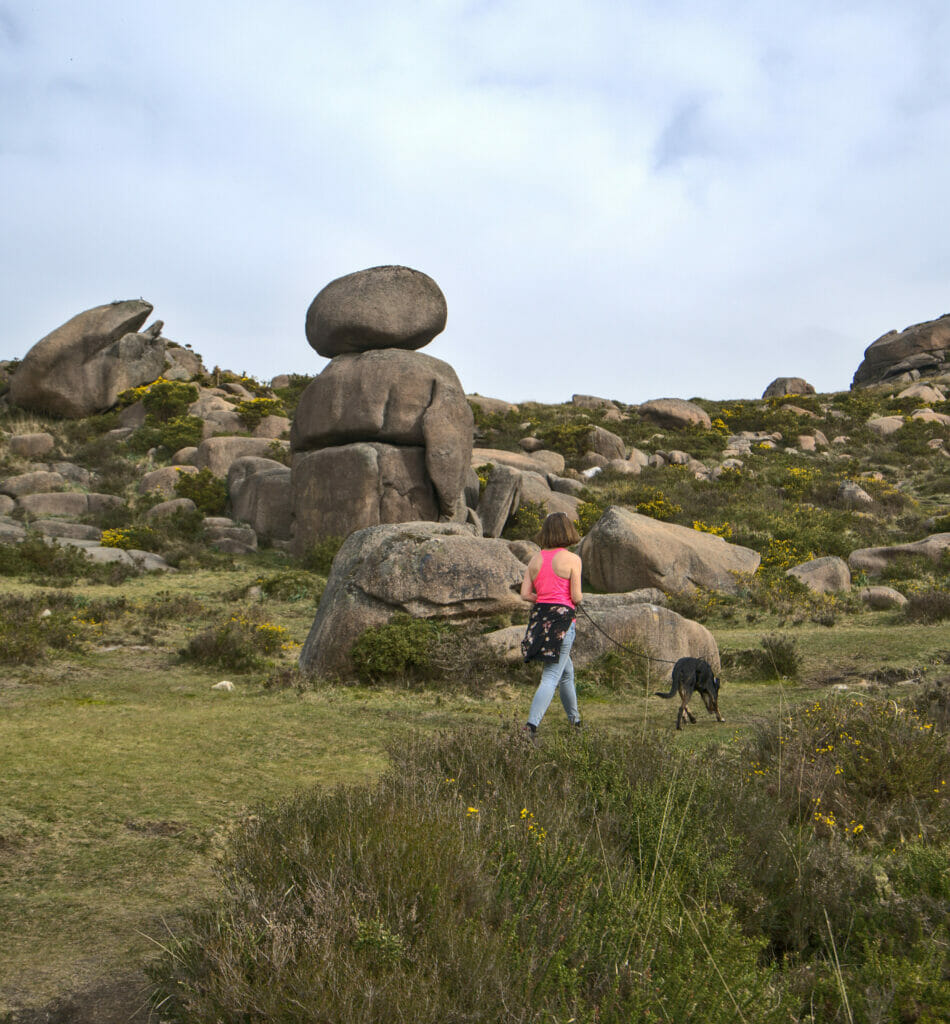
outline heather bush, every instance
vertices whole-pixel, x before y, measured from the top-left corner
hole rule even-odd
[[[283,627],[268,622],[252,608],[242,613],[234,614],[191,639],[179,653],[184,661],[216,667],[237,672],[245,672],[261,668],[283,651],[292,651],[294,645]]]

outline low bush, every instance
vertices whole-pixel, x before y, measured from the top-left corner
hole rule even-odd
[[[907,603],[904,608],[904,615],[909,621],[927,624],[950,620],[950,592],[944,589],[915,592],[908,594]]]
[[[508,521],[501,535],[508,540],[530,540],[536,542],[540,533],[546,514],[546,509],[542,502],[529,501],[519,505]]]
[[[0,663],[11,665],[36,663],[43,660],[51,649],[61,651],[74,651],[81,648],[84,635],[94,623],[92,615],[80,616],[66,594],[40,594],[31,596],[7,595],[0,597]]]
[[[29,532],[23,542],[12,544],[0,544],[0,575],[21,577],[42,585],[69,586],[80,579],[94,577],[103,567],[94,565],[82,549],[71,545],[49,543],[39,534]]]
[[[351,653],[357,676],[363,683],[378,684],[406,683],[411,676],[417,680],[425,677],[431,668],[430,656],[436,638],[443,627],[435,621],[400,615],[387,624],[365,630],[354,644]]]
[[[183,661],[216,667],[237,672],[246,672],[265,667],[268,659],[272,659],[285,650],[292,650],[293,644],[284,628],[266,621],[249,611],[243,614],[232,615],[217,625],[192,638],[179,653]]]

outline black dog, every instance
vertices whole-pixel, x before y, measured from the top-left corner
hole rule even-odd
[[[721,681],[715,676],[710,666],[704,659],[685,657],[678,660],[673,667],[671,690],[667,693],[657,691],[655,695],[668,699],[678,692],[681,702],[677,717],[676,729],[679,730],[687,717],[694,724],[696,719],[688,708],[688,703],[694,692],[699,692],[708,712],[715,715],[719,722],[725,721],[718,710],[718,697]]]

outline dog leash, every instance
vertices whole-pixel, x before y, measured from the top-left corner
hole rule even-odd
[[[597,623],[593,620],[581,603],[577,608],[595,628],[611,642],[625,652],[652,662],[674,665],[676,660],[665,659],[652,657],[640,651],[635,650],[617,640],[609,634]]]

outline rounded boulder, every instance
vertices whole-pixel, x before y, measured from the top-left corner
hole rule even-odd
[[[306,318],[306,337],[312,348],[325,358],[383,348],[421,349],[445,328],[447,316],[445,296],[434,280],[422,272],[403,266],[381,266],[346,275],[331,282],[318,293],[309,307]]]

